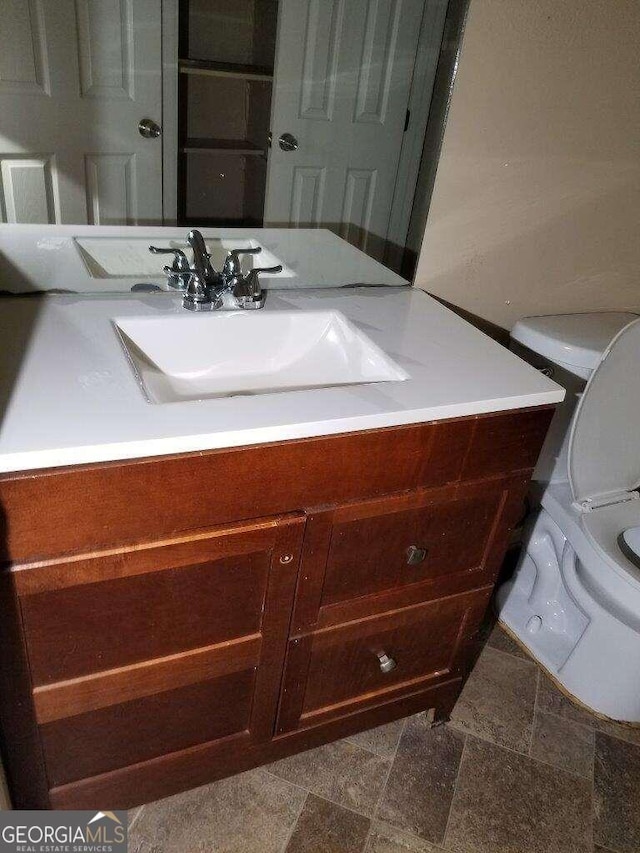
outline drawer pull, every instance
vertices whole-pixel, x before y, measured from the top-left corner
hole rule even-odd
[[[395,660],[384,652],[378,652],[377,655],[381,672],[385,674],[392,672],[396,668],[397,664]]]
[[[428,549],[419,547],[420,546],[412,545],[406,549],[406,557],[408,565],[416,565],[424,561],[428,553]]]

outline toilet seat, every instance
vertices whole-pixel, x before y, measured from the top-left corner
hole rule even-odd
[[[639,488],[640,480],[640,370],[636,366],[640,365],[640,320],[636,320],[622,329],[604,352],[600,363],[592,375],[577,406],[570,433],[568,455],[568,475],[574,501],[585,510],[620,501]]]
[[[635,554],[632,547],[625,547],[624,535],[627,531],[636,530],[640,536],[640,500],[636,500],[600,508],[596,511],[581,514],[582,526],[590,543],[609,566],[614,571],[634,589],[640,592],[640,556]]]
[[[624,530],[620,535],[620,545],[624,553],[630,561],[640,569],[640,526],[636,526]]]
[[[620,544],[620,537],[625,530],[640,526],[640,500],[604,507],[592,512],[585,512],[577,510],[568,484],[555,484],[546,491],[542,500],[543,509],[557,525],[579,561],[578,571],[580,582],[589,592],[599,606],[627,624],[633,624],[640,632],[640,567],[629,559]]]

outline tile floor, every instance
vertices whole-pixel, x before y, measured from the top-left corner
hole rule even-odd
[[[213,784],[151,804],[130,813],[130,853],[363,853],[628,853],[640,851],[640,731],[602,722],[570,703],[506,635],[496,626],[490,635],[448,725],[431,730],[423,713]]]

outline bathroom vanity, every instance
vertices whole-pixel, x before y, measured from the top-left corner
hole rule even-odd
[[[401,371],[383,381],[312,385],[293,391],[275,387],[178,401],[150,395],[115,327],[131,318],[184,321],[179,298],[171,294],[50,298],[40,305],[15,375],[0,437],[0,500],[5,522],[2,586],[2,731],[14,804],[21,808],[126,808],[214,780],[421,710],[433,709],[435,722],[448,718],[473,655],[473,644],[556,403],[563,397],[560,388],[424,294],[405,287],[273,293],[251,322],[279,322],[278,316],[335,311]],[[0,332],[7,335],[39,300],[6,300]],[[225,315],[208,317],[213,341]]]

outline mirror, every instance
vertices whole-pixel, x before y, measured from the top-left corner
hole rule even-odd
[[[419,247],[434,155],[425,138],[449,5],[448,0],[133,0],[57,0],[56,4],[0,0],[3,22],[0,67],[0,221],[7,223],[169,224],[211,226],[327,227],[398,272],[408,273]]]

